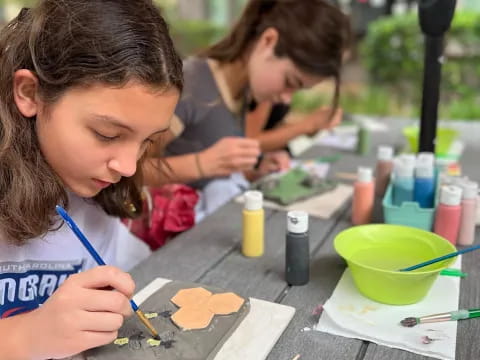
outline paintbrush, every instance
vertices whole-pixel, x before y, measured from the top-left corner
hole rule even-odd
[[[431,323],[449,321],[454,321],[473,318],[480,317],[480,309],[470,309],[468,310],[462,310],[454,311],[443,313],[436,314],[420,317],[408,317],[402,320],[400,324],[405,327],[412,327],[418,324],[425,323]]]
[[[468,248],[463,249],[459,251],[455,252],[426,261],[416,265],[401,269],[398,271],[410,271],[423,267],[430,265],[434,263],[454,257],[459,255],[473,251],[480,249],[480,245],[476,245]]]
[[[56,208],[57,213],[61,216],[70,228],[87,250],[93,258],[94,258],[98,265],[106,265],[106,264],[88,240],[65,210],[61,206],[57,205]],[[133,301],[135,300],[130,299],[130,303],[133,310],[140,320],[146,327],[151,333],[153,338],[160,341],[160,337],[158,333],[151,323],[146,317],[143,312],[139,309],[138,305]]]

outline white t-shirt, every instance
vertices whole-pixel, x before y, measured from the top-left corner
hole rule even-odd
[[[0,239],[0,319],[34,309],[43,303],[69,275],[95,267],[96,263],[67,225],[63,224],[59,230],[49,232],[42,237],[33,239],[23,246],[10,245]],[[70,196],[69,213],[90,242],[107,264],[117,266],[126,271],[130,269],[150,254],[148,246],[132,235],[119,219],[107,215],[98,205],[76,196]]]

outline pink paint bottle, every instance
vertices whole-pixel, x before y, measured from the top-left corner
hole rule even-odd
[[[352,208],[352,223],[355,225],[367,224],[371,222],[375,196],[374,189],[375,187],[372,174],[372,169],[365,167],[359,167],[357,180],[354,185],[354,190]]]
[[[463,190],[463,197],[461,203],[462,212],[461,213],[461,218],[459,234],[457,243],[462,246],[471,245],[473,244],[475,237],[476,216],[478,195],[478,183],[470,181],[465,181],[462,186]]]
[[[441,187],[440,201],[436,213],[434,229],[435,233],[445,238],[453,244],[456,244],[460,226],[461,215],[462,207],[461,209],[462,190],[460,187],[452,185]]]

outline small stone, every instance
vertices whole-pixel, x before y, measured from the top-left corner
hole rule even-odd
[[[158,313],[154,312],[150,313],[145,313],[145,317],[148,319],[150,319],[158,317]]]
[[[151,347],[156,347],[160,346],[161,342],[161,340],[158,340],[151,338],[147,340],[147,342],[150,346]]]
[[[129,341],[128,337],[122,337],[124,338],[119,338],[115,339],[113,343],[116,345],[121,346],[123,346],[129,343]]]

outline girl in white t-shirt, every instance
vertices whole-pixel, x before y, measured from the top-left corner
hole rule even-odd
[[[35,8],[25,9],[0,32],[0,359],[42,359],[67,357],[114,340],[125,316],[130,314],[129,300],[134,290],[133,279],[123,271],[148,254],[147,249],[121,226],[118,217],[132,217],[140,207],[140,175],[137,171],[147,149],[168,127],[183,84],[181,61],[174,50],[165,22],[150,0],[115,1],[111,0],[41,0]],[[55,213],[56,204],[66,207],[106,261],[117,266],[97,267],[73,235],[59,220]]]

